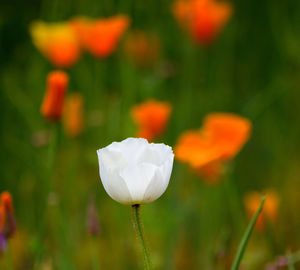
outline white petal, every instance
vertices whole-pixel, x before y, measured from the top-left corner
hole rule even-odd
[[[145,151],[144,150],[148,145],[148,143],[146,139],[140,138],[129,138],[125,140],[116,144],[119,144],[117,146],[122,153],[127,162],[131,164],[136,164],[137,162],[137,160],[141,152]]]
[[[115,170],[125,167],[127,164],[126,160],[121,152],[116,149],[106,147],[108,148],[104,148],[97,151],[99,161],[99,165],[100,164],[108,169]]]
[[[138,161],[140,162],[154,164],[158,166],[161,166],[165,161],[171,157],[175,157],[172,151],[172,148],[164,144],[157,144],[151,143],[144,149],[142,153],[140,153],[139,159]]]
[[[112,151],[105,151],[105,149],[102,149],[97,151],[99,160],[99,167],[100,177],[105,190],[113,199],[121,203],[126,204],[131,204],[132,199],[126,184],[123,179],[119,176],[118,171],[119,170],[114,169],[113,163],[111,159],[113,156]],[[117,159],[121,157],[116,157],[116,159]]]
[[[152,180],[149,184],[144,195],[144,199],[145,203],[148,203],[153,201],[159,198],[165,191],[168,186],[172,170],[173,164],[174,155],[170,156],[168,160],[166,160],[164,164],[158,168]]]
[[[144,204],[149,203],[157,199],[163,194],[166,189],[168,185],[169,184],[165,184],[165,182],[162,176],[161,171],[160,169],[156,170],[154,175],[147,188],[144,194],[143,201]]]
[[[173,154],[169,156],[161,167],[161,171],[164,181],[164,185],[165,183],[166,187],[168,186],[172,171],[174,158],[174,154]]]
[[[155,175],[155,173],[158,169],[158,167],[151,164],[147,164],[143,163],[145,164],[141,164],[126,168],[120,172],[120,175],[124,180],[125,181],[132,198],[134,204],[144,203],[143,202],[144,195],[149,184],[151,182]]]

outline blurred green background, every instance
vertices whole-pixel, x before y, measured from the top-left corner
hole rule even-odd
[[[230,203],[223,182],[216,186],[208,186],[183,165],[176,161],[168,189],[161,199],[143,208],[144,226],[153,262],[154,269],[228,269],[247,221],[243,203],[243,196],[250,190],[276,189],[281,199],[277,221],[264,232],[254,231],[243,261],[243,269],[266,269],[267,262],[273,262],[280,255],[297,252],[300,241],[300,142],[300,2],[296,0],[277,1],[233,0],[234,14],[215,42],[207,48],[194,44],[180,28],[171,13],[172,0],[139,1],[81,0],[8,1],[2,0],[0,4],[0,54],[1,150],[0,191],[9,190],[13,197],[18,230],[10,245],[10,255],[14,269],[142,269],[142,263],[131,222],[130,209],[111,200],[105,192],[99,178],[96,150],[114,141],[135,135],[136,130],[130,115],[131,106],[151,98],[170,102],[174,108],[165,135],[159,140],[173,147],[182,131],[199,128],[205,115],[212,112],[233,112],[251,119],[254,129],[249,141],[234,161],[234,169],[231,175],[237,196],[236,206],[244,214],[238,225],[230,210]],[[28,29],[31,22],[38,19],[50,22],[67,20],[77,15],[96,17],[110,16],[117,14],[128,14],[132,21],[130,28],[153,32],[159,36],[162,48],[159,60],[152,67],[140,68],[124,57],[123,40],[119,45],[117,51],[105,60],[99,60],[85,53],[76,64],[67,71],[70,76],[69,92],[80,91],[85,97],[85,131],[77,138],[69,139],[59,126],[57,153],[52,178],[52,189],[46,210],[42,206],[48,157],[48,145],[36,146],[35,138],[53,132],[51,125],[43,120],[39,112],[45,89],[47,73],[54,69],[33,45]],[[94,198],[99,217],[100,235],[92,236],[87,233],[87,207]],[[0,269],[9,269],[5,253],[0,258]],[[38,229],[42,223],[45,229],[42,238]]]

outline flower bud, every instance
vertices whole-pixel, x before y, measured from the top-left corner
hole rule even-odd
[[[47,87],[43,102],[41,108],[41,113],[46,119],[54,121],[60,120],[62,114],[63,108],[64,96],[67,89],[68,82],[69,78],[67,74],[65,72],[61,71],[52,71],[54,72],[50,72],[47,78]]]
[[[1,211],[4,212],[4,216],[3,213],[1,214],[1,218],[4,220],[2,224],[1,233],[7,238],[9,238],[15,233],[16,229],[16,223],[13,211],[12,200],[12,198],[9,192],[6,191],[1,194],[1,206],[4,210]]]

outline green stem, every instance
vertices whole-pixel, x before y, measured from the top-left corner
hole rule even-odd
[[[39,209],[38,216],[39,220],[43,222],[38,223],[37,239],[34,246],[36,259],[34,269],[37,269],[41,266],[39,265],[42,260],[44,253],[44,238],[46,235],[46,228],[45,217],[46,215],[49,196],[52,190],[52,180],[58,143],[59,123],[52,123],[52,136],[51,141],[49,145],[48,150],[47,162],[45,170],[45,176],[42,189],[43,191],[41,200],[42,202]]]
[[[228,199],[229,206],[233,222],[237,231],[240,232],[244,226],[244,215],[241,206],[241,202],[237,188],[236,183],[234,182],[232,170],[233,172],[233,168],[229,167],[226,179],[224,179],[224,187],[227,199]]]
[[[13,266],[11,254],[9,244],[7,244],[6,256],[6,260],[7,270],[13,270]]]
[[[48,201],[49,197],[49,195],[52,191],[52,178],[54,170],[55,160],[57,151],[58,141],[58,137],[59,127],[58,123],[51,123],[52,125],[52,130],[51,137],[52,135],[51,141],[48,148],[48,153],[45,176],[44,187],[44,192],[43,196],[44,204],[41,212],[40,215],[45,215]]]
[[[143,251],[145,265],[145,269],[148,270],[150,270],[150,263],[148,251],[145,240],[142,228],[142,224],[140,216],[140,211],[139,213],[140,205],[138,204],[132,206],[134,218],[134,222],[135,228],[141,243]]]
[[[245,250],[247,244],[250,236],[255,224],[257,219],[263,208],[264,203],[265,199],[265,196],[263,196],[259,207],[256,213],[252,219],[246,230],[246,231],[240,243],[236,256],[234,260],[233,267],[232,265],[231,270],[238,270],[239,266]]]
[[[291,270],[295,270],[294,263],[294,261],[291,254],[289,254],[287,255],[288,263],[288,269]]]
[[[55,158],[57,146],[58,140],[58,134],[59,124],[57,123],[53,123],[52,130],[52,139],[49,145],[48,152],[48,162],[47,166],[48,170],[48,177],[51,178],[54,165]]]
[[[296,263],[300,262],[300,251],[297,252],[293,254],[291,254],[292,260],[295,265]]]

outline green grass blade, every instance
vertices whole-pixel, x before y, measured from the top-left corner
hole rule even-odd
[[[263,207],[265,200],[265,196],[263,196],[259,207],[257,211],[251,221],[247,228],[245,233],[241,241],[233,264],[231,268],[231,270],[238,270],[240,263],[244,253],[246,247],[250,236],[251,234],[257,219],[263,208]]]

